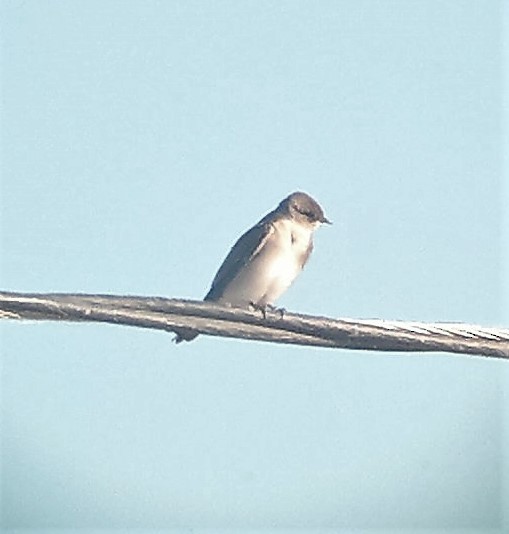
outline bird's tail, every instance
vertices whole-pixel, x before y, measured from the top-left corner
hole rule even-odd
[[[177,344],[181,343],[182,341],[186,341],[188,342],[193,340],[199,335],[196,331],[188,329],[180,329],[175,331],[176,335],[173,339],[173,341]]]

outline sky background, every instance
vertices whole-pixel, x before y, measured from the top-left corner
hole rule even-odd
[[[291,311],[337,317],[470,322],[493,326],[509,324],[508,114],[503,99],[507,81],[507,3],[493,0],[194,1],[4,0],[1,4],[1,289],[14,291],[107,293],[202,298],[234,240],[295,189],[315,196],[335,225],[318,230],[313,255],[304,272],[278,303]],[[166,333],[110,326],[3,322],[1,326],[1,375],[0,524],[4,531],[15,529],[211,529],[377,531],[504,532],[509,526],[509,371],[505,362],[442,354],[402,355],[306,348],[208,337],[176,347]]]

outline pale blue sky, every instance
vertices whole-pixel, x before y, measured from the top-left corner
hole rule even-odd
[[[465,321],[495,326],[509,321],[504,233],[504,189],[503,44],[502,1],[468,0],[220,1],[2,1],[1,212],[1,289],[129,294],[201,298],[233,241],[292,190],[312,193],[334,224],[317,232],[314,253],[305,271],[279,303],[291,311],[340,317]],[[79,528],[303,528],[308,531],[366,529],[444,532],[452,528],[498,533],[509,527],[509,469],[507,464],[509,375],[505,362],[446,355],[396,355],[291,347],[204,337],[176,348],[168,334],[107,325],[1,324],[1,523],[4,528]]]

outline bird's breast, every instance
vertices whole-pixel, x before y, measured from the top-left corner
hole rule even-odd
[[[297,224],[292,221],[280,220],[273,223],[271,230],[260,250],[227,286],[220,300],[237,305],[244,305],[252,302],[260,305],[273,304],[291,284],[300,272],[309,254],[311,245],[312,231]]]
[[[277,298],[287,289],[299,274],[309,254],[309,248],[311,244],[312,235],[312,231],[290,221],[278,221],[274,226],[274,233],[271,247],[267,249],[264,278],[266,282],[267,288],[263,300],[269,303],[274,303]]]
[[[280,278],[284,279],[289,278],[293,279],[303,266],[302,261],[309,244],[309,236],[306,240],[299,232],[292,231],[284,226],[280,229],[276,229],[273,242],[271,247],[267,249],[267,275],[271,278]]]

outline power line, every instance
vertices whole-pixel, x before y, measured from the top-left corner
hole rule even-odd
[[[0,318],[5,319],[47,321],[99,322],[171,331],[189,329],[208,335],[321,347],[376,351],[421,352],[446,352],[509,359],[509,328],[484,327],[460,323],[429,323],[381,320],[336,319],[275,311],[268,311],[265,315],[258,311],[223,306],[216,303],[156,297],[147,297],[59,293],[51,294],[0,292]]]

